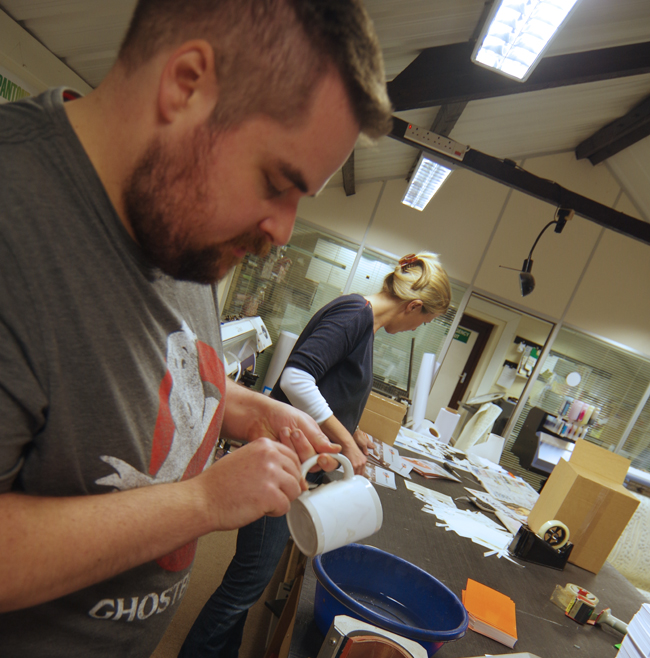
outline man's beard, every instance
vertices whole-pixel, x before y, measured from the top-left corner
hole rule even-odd
[[[152,143],[137,164],[126,185],[123,198],[126,215],[138,244],[151,263],[173,278],[207,284],[216,282],[241,260],[232,251],[243,250],[261,256],[267,255],[271,246],[268,237],[260,230],[243,233],[222,243],[196,244],[196,235],[213,220],[206,209],[208,175],[206,169],[210,149],[214,143],[215,136],[208,128],[202,127],[197,130],[188,144],[172,153],[165,150],[158,140]]]

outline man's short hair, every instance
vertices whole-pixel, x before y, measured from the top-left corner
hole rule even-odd
[[[338,71],[346,88],[352,109],[363,133],[372,138],[385,135],[391,128],[391,107],[386,90],[384,69],[380,46],[370,18],[359,0],[182,0],[139,0],[119,54],[119,62],[130,72],[160,53],[171,50],[192,39],[203,39],[210,43],[214,51],[220,94],[213,119],[216,126],[226,128],[253,114],[265,114],[286,124],[300,116],[308,107],[314,88],[332,66]]]

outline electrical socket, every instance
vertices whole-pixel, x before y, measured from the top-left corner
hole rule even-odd
[[[458,160],[463,160],[465,153],[469,150],[469,146],[467,146],[448,138],[412,124],[408,124],[404,137],[410,141],[427,147]]]

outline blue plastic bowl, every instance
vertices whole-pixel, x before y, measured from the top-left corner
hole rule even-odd
[[[351,544],[313,558],[313,568],[317,579],[314,614],[319,631],[326,635],[336,615],[348,615],[422,644],[430,657],[446,642],[464,636],[468,626],[468,615],[459,598],[442,583],[423,570],[404,560],[376,548],[357,544]]]

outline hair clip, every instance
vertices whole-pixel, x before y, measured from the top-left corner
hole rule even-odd
[[[402,271],[406,271],[409,266],[417,262],[420,259],[414,254],[409,254],[399,259],[399,264],[402,270]]]

